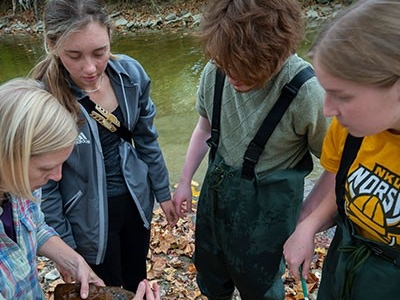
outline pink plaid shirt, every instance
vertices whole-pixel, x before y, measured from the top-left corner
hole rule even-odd
[[[36,261],[37,250],[52,236],[57,235],[55,231],[44,222],[44,216],[40,209],[39,202],[41,195],[41,190],[36,190],[33,195],[39,200],[37,202],[12,196],[12,203],[13,219],[17,242],[16,243],[6,235],[3,224],[0,220],[0,299],[12,299],[41,300],[46,299],[44,295],[39,282]]]

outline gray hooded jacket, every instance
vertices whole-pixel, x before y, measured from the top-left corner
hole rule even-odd
[[[63,165],[62,178],[59,182],[50,181],[43,189],[43,200],[41,207],[45,215],[47,223],[55,229],[66,243],[75,249],[91,264],[100,264],[103,260],[106,248],[108,227],[107,195],[106,190],[106,178],[101,145],[96,121],[91,118],[82,106],[82,113],[86,121],[79,129],[79,134],[72,154]],[[137,61],[125,55],[119,55],[114,59],[110,59],[106,71],[109,77],[124,117],[124,124],[133,134],[133,145],[120,138],[119,149],[122,172],[129,190],[138,208],[145,227],[149,229],[155,197],[159,203],[170,199],[169,181],[168,174],[163,156],[157,140],[158,135],[153,123],[156,111],[155,107],[149,95],[150,85],[150,80],[143,68]],[[71,83],[71,88],[79,100],[88,95]]]

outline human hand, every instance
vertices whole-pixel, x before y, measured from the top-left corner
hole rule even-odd
[[[168,224],[171,226],[175,226],[177,223],[179,219],[179,217],[176,211],[174,204],[172,200],[170,200],[160,203],[160,205],[167,219]]]
[[[66,269],[62,268],[62,266],[58,264],[56,264],[56,267],[59,273],[64,282],[69,283],[75,282],[70,272]]]
[[[77,277],[77,281],[81,283],[80,295],[82,299],[86,299],[88,297],[89,293],[89,283],[91,283],[97,286],[103,286],[105,285],[103,281],[92,271],[88,265],[89,270],[89,275],[84,275],[88,272],[87,271],[83,271],[81,276],[78,271]]]
[[[97,286],[105,286],[104,282],[100,279],[86,263],[84,263],[77,268],[73,275],[68,269],[63,268],[57,263],[56,266],[64,282],[68,283],[79,282],[81,283],[80,290],[80,297],[85,300],[89,294],[89,283],[92,283]],[[78,270],[81,269],[81,271]]]
[[[314,233],[306,228],[301,222],[293,233],[287,240],[284,245],[283,249],[283,254],[286,261],[289,269],[293,276],[298,280],[300,279],[299,268],[301,267],[302,272],[302,276],[306,279],[310,268],[310,264],[314,253]]]
[[[176,189],[173,194],[173,200],[175,207],[177,213],[179,217],[184,218],[186,213],[191,213],[192,211],[192,194],[191,185],[183,184],[184,183],[179,183],[178,187]]]
[[[146,280],[144,280],[139,283],[136,293],[135,297],[131,300],[141,300],[145,297],[146,300],[160,300],[160,289],[158,284],[157,283],[153,283],[152,287],[149,282]]]
[[[38,250],[38,254],[43,255],[54,261],[59,271],[65,282],[70,283],[77,281],[81,284],[80,295],[82,299],[87,299],[89,292],[89,282],[97,286],[104,286],[104,282],[97,276],[84,259],[83,257],[70,247],[58,236],[51,236]]]

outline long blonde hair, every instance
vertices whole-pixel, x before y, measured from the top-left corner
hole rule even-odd
[[[78,133],[76,123],[71,115],[58,101],[53,95],[43,89],[43,85],[39,82],[31,79],[18,78],[9,81],[0,86],[0,193],[6,192],[29,199],[34,200],[29,181],[29,163],[32,156],[43,154],[64,149],[74,145]]]

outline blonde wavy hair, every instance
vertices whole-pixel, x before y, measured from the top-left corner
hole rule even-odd
[[[14,194],[34,201],[29,179],[29,167],[30,157],[64,149],[75,144],[78,132],[77,126],[72,116],[58,101],[55,97],[43,89],[43,85],[39,82],[31,79],[17,78],[0,85],[0,192]]]

